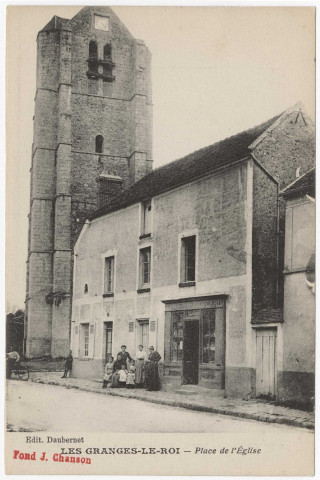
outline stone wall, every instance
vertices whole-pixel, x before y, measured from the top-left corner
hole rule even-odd
[[[146,174],[152,166],[151,61],[150,53],[142,41],[136,41],[109,7],[84,7],[70,22],[53,20],[38,34],[37,87],[35,103],[33,155],[31,174],[31,202],[27,305],[27,331],[26,352],[28,356],[48,354],[55,356],[66,355],[69,344],[73,264],[72,249],[87,217],[109,198]],[[114,80],[108,83],[101,78],[87,78],[89,44],[92,39],[98,44],[98,58],[103,60],[103,47],[111,42]],[[122,178],[116,185],[104,190],[101,197],[100,175],[110,175]],[[94,25],[94,13],[109,17],[109,31],[97,30]],[[95,141],[97,134],[104,137],[103,153],[95,153]],[[46,296],[63,292],[59,302],[47,303]],[[39,286],[35,278],[42,279]],[[100,64],[99,74],[104,70]]]

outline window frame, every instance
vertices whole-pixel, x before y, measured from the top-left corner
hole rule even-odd
[[[115,255],[111,255],[104,258],[104,280],[103,291],[104,289],[103,295],[114,294],[114,281],[115,259]],[[109,262],[109,267],[108,265]]]
[[[195,286],[197,281],[198,273],[198,260],[199,256],[198,252],[199,248],[198,241],[198,230],[190,230],[179,235],[178,260],[178,281],[179,287],[188,287]],[[193,280],[188,279],[187,275],[186,266],[186,258],[187,256],[186,245],[189,239],[194,238],[194,276]]]
[[[84,322],[79,324],[80,328],[80,350],[81,358],[89,358],[90,335],[90,322]],[[87,342],[86,344],[86,340],[87,338]],[[86,346],[87,344],[87,348],[86,350]]]
[[[151,199],[141,202],[140,213],[141,217],[140,226],[140,235],[139,239],[147,238],[152,236],[153,218],[153,203],[152,199]],[[146,212],[149,211],[150,213],[149,217],[147,222],[147,217]],[[147,225],[148,222],[148,227]]]
[[[137,279],[137,293],[149,292],[151,288],[152,280],[152,245],[149,243],[144,244],[138,248],[138,257],[137,262],[138,260]],[[148,283],[144,282],[144,266],[147,262],[143,262],[143,255],[147,250],[149,253],[149,260],[148,264],[149,266],[148,279]]]
[[[95,153],[98,154],[103,154],[104,150],[104,139],[103,135],[99,134],[95,136]]]
[[[114,247],[113,249],[100,253],[101,263],[101,294],[103,298],[113,300],[114,294],[116,287],[116,279],[117,251]],[[106,259],[112,257],[113,257],[113,291],[111,292],[106,292],[105,287],[105,275]]]

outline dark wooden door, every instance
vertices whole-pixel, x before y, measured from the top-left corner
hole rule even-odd
[[[199,368],[199,321],[185,321],[184,331],[183,354],[183,384],[198,384]]]

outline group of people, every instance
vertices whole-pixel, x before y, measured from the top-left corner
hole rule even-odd
[[[105,365],[105,369],[103,381],[103,388],[107,388],[108,385],[112,388],[145,388],[149,391],[156,391],[160,389],[160,381],[158,369],[158,363],[161,358],[160,354],[156,352],[153,346],[149,347],[149,354],[148,356],[142,345],[139,346],[134,360],[126,350],[126,345],[121,345],[121,351],[118,353],[116,361],[112,356]]]

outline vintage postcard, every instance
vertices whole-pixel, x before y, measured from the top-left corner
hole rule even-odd
[[[315,7],[171,7],[57,6],[8,6],[7,11],[7,51],[6,78],[7,97],[6,298],[6,413],[5,456],[6,474],[123,475],[310,475],[314,474],[315,329]]]

